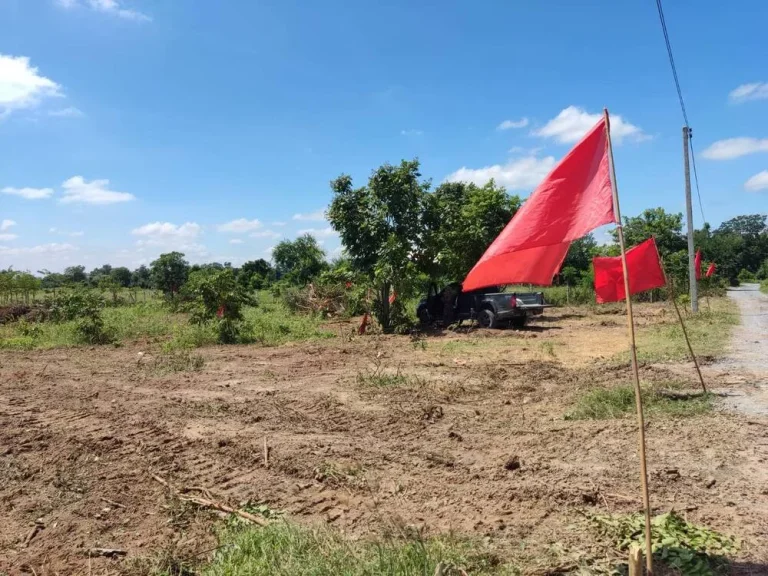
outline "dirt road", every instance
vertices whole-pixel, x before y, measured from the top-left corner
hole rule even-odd
[[[750,386],[745,392],[738,392],[726,402],[736,409],[749,414],[768,415],[768,297],[759,291],[759,286],[755,284],[747,284],[729,290],[728,296],[738,304],[741,316],[741,322],[734,330],[728,357],[719,363],[728,370],[734,371],[742,381]]]

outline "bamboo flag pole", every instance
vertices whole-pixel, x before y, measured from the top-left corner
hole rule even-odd
[[[708,393],[700,368],[697,358],[693,350],[682,315],[676,301],[674,289],[674,284],[672,278],[667,278],[667,283],[671,301],[676,311],[688,349],[696,369],[704,394]],[[664,270],[663,263],[659,262],[662,266],[662,270]]]
[[[634,323],[624,237],[620,211],[618,192],[610,132],[610,122],[608,110],[604,108],[604,116],[608,141],[610,170],[617,232],[621,253],[627,311],[628,329],[630,342],[631,362],[633,372],[639,435],[639,450],[645,522],[645,543],[646,569],[649,576],[653,574],[650,506],[649,498],[644,419],[636,347]]]

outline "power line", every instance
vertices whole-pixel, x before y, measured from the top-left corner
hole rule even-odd
[[[703,222],[706,222],[702,203],[692,138],[692,132],[688,118],[672,50],[665,19],[661,0],[656,0],[659,17],[665,41],[668,56],[685,124],[688,130],[691,157],[698,200]]]

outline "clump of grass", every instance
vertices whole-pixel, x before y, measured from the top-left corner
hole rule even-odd
[[[422,387],[427,383],[417,376],[402,373],[399,366],[398,366],[395,372],[388,372],[383,364],[377,359],[373,368],[367,371],[358,372],[356,379],[358,385],[370,388],[391,388],[395,387],[412,388]]]
[[[723,355],[727,348],[733,326],[739,324],[739,313],[732,303],[723,299],[712,299],[708,310],[705,302],[700,303],[700,312],[684,319],[691,344],[697,355],[716,357]],[[676,361],[688,359],[689,354],[680,323],[675,320],[666,324],[639,328],[637,341],[638,361],[645,362]],[[621,355],[622,360],[629,360],[628,352]]]
[[[314,477],[316,481],[324,483],[328,485],[339,486],[344,485],[361,488],[365,486],[366,482],[363,476],[364,468],[359,463],[346,464],[334,462],[324,462],[314,470]]]
[[[683,575],[710,576],[721,573],[727,562],[726,556],[736,553],[740,547],[739,541],[732,537],[726,536],[708,528],[691,524],[673,512],[656,515],[652,520],[652,547],[654,559]],[[619,550],[626,551],[634,543],[644,548],[644,517],[641,513],[629,515],[595,515],[590,518],[593,527],[601,536],[609,538]]]
[[[201,371],[205,363],[205,359],[199,354],[192,353],[188,350],[173,350],[156,356],[150,365],[152,371],[159,375],[180,372],[197,372]]]
[[[634,387],[625,385],[606,389],[602,388],[589,391],[579,398],[574,409],[566,415],[566,419],[573,420],[596,419],[615,419],[622,418],[635,413],[635,398]],[[652,388],[646,387],[643,392],[643,406],[645,415],[663,417],[689,417],[709,413],[713,408],[713,395],[709,394],[680,398],[671,398]]]
[[[447,538],[423,539],[417,535],[395,539],[360,542],[350,541],[330,530],[306,528],[278,520],[263,528],[244,527],[228,525],[219,535],[222,546],[216,553],[211,563],[200,571],[201,576],[228,576],[238,574],[254,576],[369,576],[379,575],[433,576],[439,563],[445,567],[443,574],[457,576],[463,570],[467,573],[480,576],[497,576],[517,574],[513,567],[503,564],[492,554],[481,551],[479,546],[469,542]]]

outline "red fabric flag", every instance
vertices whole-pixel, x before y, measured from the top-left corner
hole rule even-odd
[[[522,207],[486,251],[463,282],[463,290],[467,291],[488,286],[521,282],[549,285],[562,264],[571,242],[585,235],[601,225],[615,221],[609,165],[606,123],[602,119],[559,163],[524,203]]]
[[[627,251],[626,255],[629,274],[630,294],[634,294],[659,287],[663,287],[666,283],[665,276],[660,263],[660,259],[655,240],[651,238]],[[622,261],[620,257],[597,257],[593,259],[595,278],[596,301],[602,303],[619,301],[625,299],[625,288]]]
[[[393,293],[389,296],[388,301],[390,305],[394,303],[397,297],[397,293],[393,291]]]
[[[695,256],[694,262],[695,266],[695,275],[697,280],[701,279],[701,273],[702,255],[700,249],[696,251]]]
[[[708,279],[710,277],[715,273],[716,269],[716,265],[713,261],[709,266],[705,274],[705,275]]]

